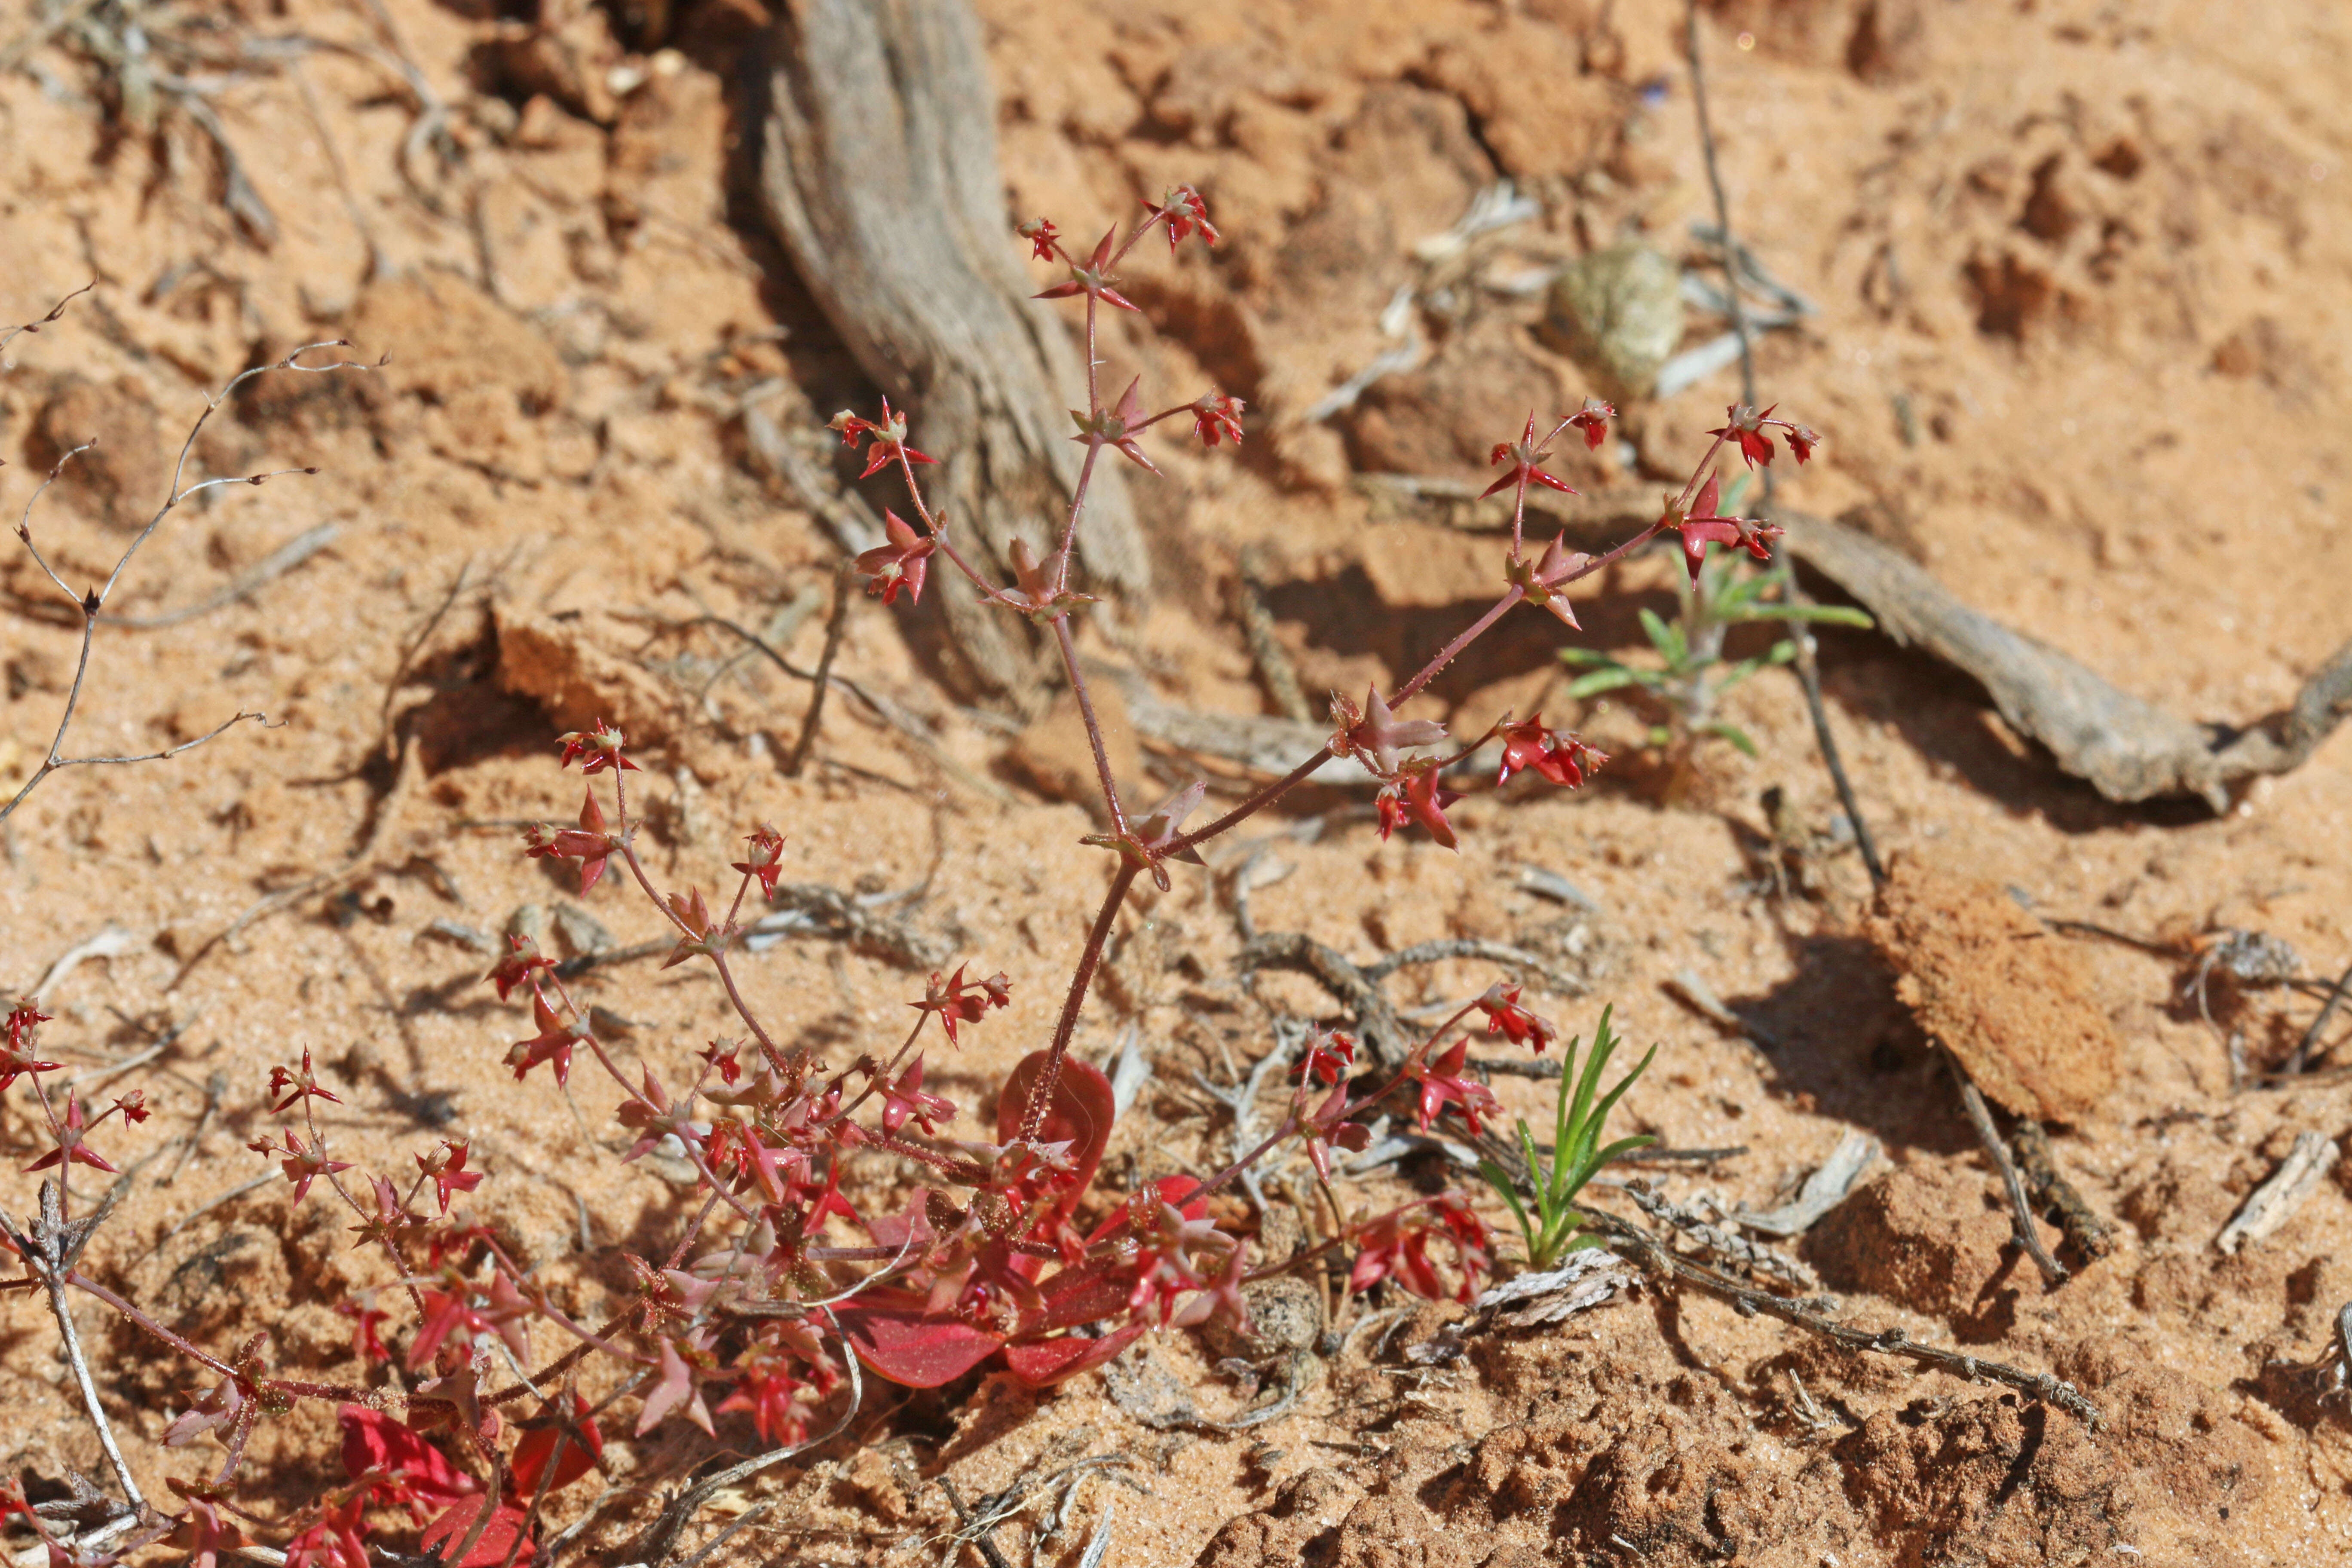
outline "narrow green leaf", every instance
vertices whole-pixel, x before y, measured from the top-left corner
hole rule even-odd
[[[1575,679],[1568,689],[1568,698],[1573,700],[1633,685],[1645,683],[1646,673],[1622,665],[1597,669]]]
[[[1734,725],[1719,721],[1705,726],[1706,731],[1723,739],[1749,758],[1756,759],[1759,756],[1759,749],[1746,733]]]
[[[1871,629],[1876,625],[1870,616],[1857,607],[1839,605],[1801,605],[1778,606],[1775,618],[1851,626],[1862,629]]]

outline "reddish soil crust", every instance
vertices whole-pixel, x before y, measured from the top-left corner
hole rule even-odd
[[[1,316],[27,321],[92,276],[100,284],[0,377],[0,448],[26,468],[93,432],[105,438],[35,515],[68,582],[102,572],[199,395],[260,357],[348,335],[389,365],[268,381],[222,410],[191,458],[206,473],[317,464],[322,472],[218,494],[173,520],[131,574],[130,613],[197,604],[304,529],[341,531],[325,552],[241,602],[165,630],[100,637],[80,731],[85,745],[147,750],[201,733],[240,707],[272,715],[173,763],[50,779],[7,827],[0,981],[28,984],[110,922],[135,940],[57,986],[50,1040],[95,1066],[182,1026],[146,1071],[158,1149],[93,1249],[93,1267],[207,1343],[268,1329],[287,1366],[356,1375],[335,1303],[377,1279],[320,1195],[291,1212],[281,1186],[173,1227],[258,1170],[269,1064],[307,1047],[352,1087],[330,1123],[345,1156],[383,1170],[461,1131],[493,1176],[478,1195],[561,1295],[590,1314],[625,1284],[617,1251],[675,1226],[678,1195],[656,1169],[614,1163],[607,1095],[515,1085],[499,1065],[520,1023],[449,926],[494,934],[522,906],[579,903],[518,854],[506,823],[571,814],[548,741],[584,715],[621,721],[644,747],[657,872],[707,882],[762,818],[790,834],[792,876],[861,890],[927,888],[910,923],[1016,981],[1013,1004],[933,1081],[971,1108],[1042,1036],[1106,873],[1080,808],[1029,795],[1005,738],[929,680],[923,618],[861,607],[841,668],[918,717],[921,743],[848,700],[832,707],[811,770],[782,777],[805,689],[742,660],[705,612],[760,626],[803,665],[814,657],[834,549],[758,462],[745,409],[793,430],[868,394],[757,231],[739,92],[761,18],[748,0],[687,7],[655,55],[576,0],[548,0],[539,26],[388,0],[396,41],[349,6],[296,0],[234,24],[383,50],[397,43],[451,108],[449,165],[400,174],[416,113],[398,79],[363,53],[323,51],[236,83],[219,112],[270,216],[270,235],[231,215],[210,144],[168,112],[151,139],[107,126],[103,82],[54,47],[0,81]],[[2076,1380],[2108,1424],[2086,1432],[2011,1395],[1853,1358],[1705,1300],[1647,1294],[1541,1331],[1475,1341],[1466,1361],[1373,1364],[1371,1333],[1301,1395],[1296,1413],[1242,1435],[1145,1426],[1097,1379],[1041,1398],[985,1380],[944,1396],[875,1394],[858,1436],[760,1487],[781,1505],[729,1547],[742,1561],[934,1562],[951,1523],[936,1476],[969,1499],[1093,1453],[1134,1465],[1087,1479],[1045,1559],[1064,1560],[1116,1508],[1114,1562],[1520,1563],[1583,1561],[1616,1538],[1646,1561],[2316,1562],[2352,1539],[2352,1426],[2266,1364],[2308,1359],[2352,1291],[2351,1163],[2284,1230],[2224,1261],[2211,1241],[2300,1131],[2352,1130],[2352,1088],[2232,1092],[2226,1035],[2274,1063],[2312,1005],[2220,983],[2197,1007],[2187,960],[2070,936],[2082,994],[2117,1041],[2114,1083],[2056,1140],[2095,1208],[2125,1222],[2116,1254],[2047,1292],[2006,1244],[1996,1186],[1864,929],[1867,887],[1850,856],[1818,868],[1818,902],[1767,896],[1759,789],[1824,828],[1834,811],[1793,688],[1740,688],[1728,710],[1761,758],[1708,753],[1696,790],[1662,807],[1639,787],[1642,715],[1604,708],[1585,727],[1627,764],[1579,795],[1473,799],[1461,850],[1381,844],[1359,820],[1276,852],[1259,926],[1368,956],[1441,935],[1513,940],[1583,981],[1541,1005],[1588,1030],[1602,1000],[1659,1059],[1625,1113],[1669,1143],[1750,1152],[1705,1176],[1672,1180],[1759,1207],[1857,1126],[1883,1138],[1892,1163],[1805,1250],[1856,1319]],[[2326,8],[1728,5],[1710,25],[1721,149],[1743,237],[1822,309],[1759,355],[1766,392],[1830,443],[1791,502],[1858,510],[1962,593],[2143,693],[2200,718],[2242,721],[2277,707],[2350,632],[2344,429],[2352,24]],[[1137,488],[1166,596],[1092,623],[1090,646],[1193,708],[1256,713],[1263,704],[1228,610],[1234,561],[1257,546],[1308,690],[1400,678],[1495,591],[1493,517],[1377,521],[1350,469],[1475,473],[1530,405],[1574,406],[1582,374],[1535,331],[1536,300],[1475,287],[1635,234],[1697,260],[1707,214],[1675,7],[1362,2],[1206,12],[987,0],[1011,207],[1076,234],[1197,181],[1231,242],[1214,258],[1138,259],[1130,289],[1166,338],[1109,345],[1175,396],[1209,379],[1251,399],[1240,461],[1154,452],[1175,477]],[[2182,806],[2121,810],[2060,776],[1966,682],[1867,636],[1832,637],[1830,714],[1881,843],[1913,863],[2018,889],[2038,909],[2169,942],[2221,927],[2260,929],[2320,973],[2352,959],[2352,745],[2340,739],[2221,818]],[[1082,1048],[1097,1060],[1130,1019],[1158,1062],[1158,1083],[1118,1131],[1116,1182],[1223,1154],[1190,1076],[1222,1080],[1266,1048],[1269,1008],[1319,1015],[1308,982],[1235,980],[1234,921],[1204,879],[1183,880],[1124,922]],[[1419,367],[1332,423],[1297,414],[1391,343],[1378,323],[1417,245],[1508,176],[1549,215],[1503,235],[1424,314]],[[887,956],[787,942],[745,966],[752,998],[788,1032],[846,1051],[920,984]],[[9,1471],[96,1470],[93,1437],[62,1396],[51,1331],[24,1297],[5,1305]],[[21,778],[71,672],[69,635],[13,607],[0,619],[0,778]],[[1509,707],[1559,716],[1559,629],[1528,616],[1440,683],[1457,730]],[[707,981],[616,966],[585,982],[629,1047],[673,1061],[725,1026]],[[191,1391],[127,1330],[89,1324],[151,1490],[198,1466],[152,1440]],[[1643,461],[1671,466],[1735,395],[1729,374],[1626,412]],[[314,1485],[331,1418],[266,1424],[254,1449],[262,1501],[291,1508]],[[1645,560],[1590,585],[1579,607],[1604,647],[1637,643],[1671,563]],[[1693,1017],[1664,984],[1690,968],[1778,1044],[1769,1052]],[[1182,1339],[1139,1353],[1210,1415],[1240,1407]],[[665,1474],[709,1451],[698,1434],[614,1446],[622,1465]],[[1492,976],[1477,964],[1411,970],[1401,1002],[1459,997]],[[1602,911],[1566,910],[1518,888],[1519,864],[1567,875]],[[584,908],[622,943],[654,922],[617,889]],[[617,1509],[592,1542],[616,1551],[646,1513]],[[902,1173],[869,1167],[852,1195],[885,1203]],[[37,600],[20,552],[0,592]]]

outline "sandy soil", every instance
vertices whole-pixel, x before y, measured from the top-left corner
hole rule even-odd
[[[91,1267],[207,1344],[268,1330],[287,1366],[352,1376],[346,1291],[378,1281],[317,1194],[299,1211],[245,1147],[269,1064],[310,1050],[351,1088],[330,1124],[345,1157],[387,1169],[460,1131],[493,1176],[477,1196],[517,1247],[584,1310],[625,1287],[620,1254],[675,1222],[680,1198],[656,1169],[619,1166],[602,1091],[516,1086],[499,1065],[527,1030],[472,950],[530,905],[572,949],[654,934],[651,912],[601,887],[585,908],[518,853],[517,822],[576,810],[550,741],[598,715],[641,745],[659,874],[708,880],[765,818],[785,829],[792,878],[860,891],[922,889],[894,910],[911,930],[1015,980],[1013,1005],[933,1081],[970,1107],[1049,1026],[1106,871],[1083,807],[1045,795],[1075,740],[1066,713],[1021,734],[958,700],[919,658],[921,621],[861,603],[840,668],[913,721],[844,698],[801,778],[783,777],[806,691],[695,618],[718,615],[812,663],[836,548],[746,436],[872,396],[760,228],[745,119],[763,19],[754,0],[618,7],[326,0],[186,8],[149,25],[218,48],[245,37],[311,39],[236,72],[210,100],[243,174],[170,98],[151,122],[87,57],[52,42],[0,78],[0,320],[97,281],[0,379],[9,505],[61,446],[102,437],[35,526],[69,582],[104,571],[166,476],[205,392],[318,338],[348,337],[383,369],[264,380],[222,408],[190,458],[207,473],[317,465],[317,476],[210,493],[165,525],[116,607],[152,615],[205,602],[321,523],[332,542],[234,602],[157,629],[104,631],[76,734],[85,747],[142,752],[200,735],[240,708],[268,721],[173,762],[49,779],[5,830],[0,984],[29,987],[64,952],[109,930],[113,955],[77,967],[48,992],[62,1059],[94,1069],[171,1038],[138,1069],[157,1113],[117,1155],[151,1151]],[[1066,1498],[1058,1482],[995,1540],[1010,1562],[1067,1563],[1114,1509],[1110,1564],[2306,1563],[2352,1556],[2352,1415],[2267,1367],[2319,1353],[2352,1292],[2352,1161],[2285,1227],[2225,1258],[2213,1242],[2302,1131],[2352,1132],[2352,1084],[2232,1086],[2280,1061],[2316,1010],[2307,992],[2210,979],[2200,1012],[2190,944],[2229,929],[2279,939],[2320,979],[2352,962],[2352,741],[2237,803],[2116,808],[2058,773],[1962,677],[1862,633],[1824,641],[1831,721],[1874,832],[1894,853],[2149,945],[2058,932],[2066,965],[2112,1041],[2111,1072],[2056,1130],[2057,1153],[2118,1246],[2054,1291],[2011,1244],[1998,1186],[1865,927],[1869,887],[1851,855],[1804,866],[1783,898],[1766,868],[1777,784],[1810,831],[1837,811],[1793,681],[1776,671],[1738,689],[1727,709],[1761,755],[1709,750],[1695,786],[1671,805],[1638,752],[1643,714],[1597,703],[1583,723],[1622,765],[1577,795],[1475,796],[1458,855],[1404,836],[1383,846],[1360,813],[1272,849],[1252,910],[1261,930],[1304,931],[1360,959],[1447,936],[1512,941],[1552,955],[1571,1029],[1613,1001],[1620,1030],[1662,1048],[1626,1115],[1675,1147],[1744,1147],[1702,1174],[1648,1173],[1669,1195],[1767,1207],[1853,1128],[1884,1142],[1888,1160],[1801,1248],[1843,1312],[2073,1381],[2102,1408],[2097,1432],[2019,1395],[1856,1358],[1696,1296],[1630,1298],[1543,1329],[1476,1336],[1451,1363],[1404,1360],[1444,1314],[1353,1341],[1292,1412],[1244,1433],[1152,1424],[1244,1397],[1184,1337],[1150,1342],[1121,1372],[1046,1395],[969,1380],[941,1394],[871,1395],[856,1439],[719,1501],[700,1528],[773,1499],[726,1561],[935,1563],[966,1500],[1108,1453]],[[2344,427],[2352,341],[2352,13],[2324,5],[1731,0],[1708,26],[1721,154],[1744,239],[1819,309],[1760,349],[1767,397],[1825,434],[1790,502],[1895,539],[1979,605],[2198,720],[2242,722],[2276,710],[2352,629]],[[1679,12],[1657,0],[1316,0],[1244,8],[983,0],[1013,215],[1088,235],[1177,180],[1197,182],[1230,239],[1131,269],[1159,337],[1128,331],[1108,354],[1179,396],[1211,377],[1251,402],[1241,461],[1155,447],[1171,478],[1136,487],[1162,592],[1090,622],[1090,651],[1206,711],[1265,712],[1232,588],[1245,549],[1307,691],[1402,679],[1495,591],[1499,547],[1486,515],[1375,504],[1357,472],[1481,473],[1530,405],[1574,407],[1585,377],[1507,285],[1628,236],[1702,261],[1691,226],[1709,216]],[[1187,1168],[1222,1154],[1229,1128],[1192,1076],[1229,1083],[1271,1040],[1271,1016],[1328,1015],[1329,999],[1296,976],[1242,985],[1234,915],[1205,878],[1142,903],[1122,931],[1081,1049],[1096,1060],[1136,1025],[1158,1070],[1112,1143],[1115,1179]],[[921,975],[869,945],[789,940],[747,964],[757,1004],[793,1034],[854,1047],[892,1027]],[[0,784],[25,776],[72,675],[72,637],[21,551],[0,557]],[[5,1466],[52,1485],[97,1449],[36,1304],[0,1305]],[[1567,633],[1529,615],[1437,689],[1458,730],[1507,707],[1561,713]],[[629,1048],[673,1060],[722,1027],[719,997],[691,973],[592,971],[588,989]],[[190,1385],[146,1343],[88,1313],[133,1461],[152,1489],[195,1472],[152,1441]],[[1612,447],[1580,476],[1602,488],[1660,480],[1737,394],[1736,372],[1625,411],[1635,473]],[[266,1425],[256,1440],[261,1506],[293,1507],[332,1460],[323,1411]],[[1316,425],[1302,411],[1396,341],[1382,310],[1406,285],[1423,288],[1423,363]],[[1638,647],[1637,606],[1671,609],[1665,556],[1636,561],[1580,598],[1591,640]],[[1507,177],[1543,216],[1484,240],[1434,279],[1421,244]],[[1466,961],[1412,968],[1391,984],[1400,1005],[1462,997],[1493,977]],[[667,1476],[712,1451],[694,1434],[614,1453],[622,1472]],[[1752,1041],[1696,1015],[1667,983],[1690,971],[1742,1017]],[[1181,778],[1193,763],[1122,734],[1129,776]],[[587,1540],[617,1553],[650,1512],[621,1498]],[[1549,901],[1519,868],[1567,878],[1593,908]],[[12,1149],[29,1148],[24,1108],[6,1110]],[[882,1201],[896,1175],[872,1172],[857,1196]]]

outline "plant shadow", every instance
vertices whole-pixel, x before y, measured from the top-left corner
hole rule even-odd
[[[1973,1145],[1934,1048],[1895,993],[1895,975],[1868,940],[1854,933],[1787,937],[1795,968],[1790,978],[1763,994],[1726,999],[1732,1011],[1773,1043],[1766,1051],[1778,1088],[1802,1099],[1814,1112],[1872,1132],[1886,1146],[1949,1153]]]

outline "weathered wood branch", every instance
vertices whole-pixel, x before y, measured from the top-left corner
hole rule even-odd
[[[2309,677],[2290,710],[2242,726],[2218,742],[2210,730],[2125,691],[2075,659],[1962,602],[1926,570],[1865,533],[1827,520],[1783,510],[1791,552],[1854,595],[1898,643],[1915,643],[1982,682],[2005,721],[2048,749],[2063,771],[2088,781],[2105,797],[2124,804],[2185,793],[2203,797],[2217,812],[2227,808],[2229,786],[2258,775],[2283,773],[2301,765],[2352,710],[2352,643],[2347,643]]]
[[[1039,285],[1024,277],[997,160],[993,104],[978,25],[966,0],[786,0],[775,24],[761,174],[761,205],[801,279],[862,367],[892,400],[913,410],[915,445],[943,460],[933,493],[965,550],[1010,576],[1010,542],[1020,536],[1042,555],[1065,518],[1081,460],[1064,411],[1083,401],[1084,366],[1055,307],[1028,300]],[[966,589],[941,580],[937,597],[975,687],[1021,706],[1035,705],[1047,661],[1019,623],[988,610]],[[1093,591],[1136,591],[1148,584],[1148,555],[1120,479],[1105,465],[1094,477],[1078,552]]]

